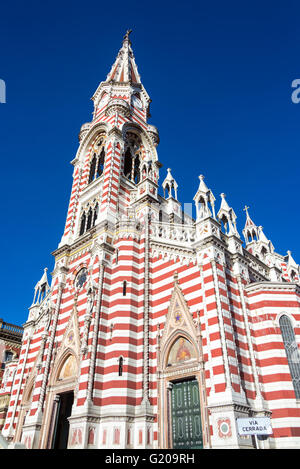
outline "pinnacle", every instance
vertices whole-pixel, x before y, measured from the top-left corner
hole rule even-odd
[[[122,46],[112,67],[107,77],[106,81],[123,82],[129,82],[137,84],[141,84],[140,76],[139,75],[135,61],[134,55],[131,46],[131,42],[129,37],[132,31],[129,28],[123,38]]]

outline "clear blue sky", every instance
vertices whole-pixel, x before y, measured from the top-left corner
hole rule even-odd
[[[238,228],[243,229],[245,217],[243,210],[245,204],[250,205],[250,215],[272,241],[277,251],[284,255],[289,248],[296,261],[300,263],[299,228],[300,105],[291,101],[292,81],[300,77],[300,5],[295,1],[208,2],[140,1],[63,1],[40,2],[30,0],[1,3],[1,56],[0,79],[5,80],[7,88],[7,104],[0,104],[1,198],[1,303],[0,314],[6,321],[21,324],[26,322],[34,288],[46,265],[51,273],[54,264],[51,252],[56,249],[63,232],[72,181],[72,161],[78,148],[78,133],[81,125],[91,120],[92,106],[90,99],[100,82],[105,79],[121,45],[126,28],[134,29],[131,38],[138,68],[144,85],[152,99],[150,122],[158,127],[161,140],[158,151],[162,166],[160,184],[169,166],[179,185],[179,198],[184,204],[191,201],[198,187],[198,175],[204,173],[206,183],[213,191],[219,204],[221,191],[238,216]]]

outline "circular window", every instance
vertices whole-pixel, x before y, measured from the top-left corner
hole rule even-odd
[[[80,270],[76,277],[75,282],[75,288],[79,290],[80,289],[83,287],[87,280],[88,274],[87,270],[88,269],[84,268]]]

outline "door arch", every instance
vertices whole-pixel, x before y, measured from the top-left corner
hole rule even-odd
[[[208,426],[208,419],[206,409],[206,396],[204,382],[204,371],[200,348],[194,338],[182,330],[178,330],[170,336],[161,352],[161,365],[158,374],[158,411],[159,433],[159,448],[174,449],[199,449],[208,446],[209,437]]]
[[[47,430],[44,436],[42,447],[49,449],[64,449],[68,447],[69,419],[71,415],[72,407],[74,401],[78,379],[79,362],[77,357],[71,349],[65,349],[53,370],[53,376],[50,381],[50,385],[46,403],[45,426]]]

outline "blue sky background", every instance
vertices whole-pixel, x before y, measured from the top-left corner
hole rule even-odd
[[[191,202],[199,184],[198,175],[204,173],[206,182],[216,195],[218,211],[222,191],[238,216],[238,226],[241,231],[245,221],[244,204],[250,205],[250,215],[272,241],[277,251],[284,255],[289,248],[296,261],[300,263],[299,228],[300,106],[291,101],[292,81],[300,77],[300,5],[295,1],[276,2],[188,1],[183,2],[165,1],[140,2],[62,1],[28,1],[2,2],[0,9],[1,23],[0,38],[1,49],[0,78],[5,80],[7,88],[7,104],[0,104],[1,204],[1,299],[0,318],[21,325],[27,320],[29,307],[33,298],[33,289],[47,265],[51,273],[54,264],[51,252],[56,249],[63,232],[72,182],[72,161],[78,148],[78,133],[82,124],[91,120],[93,107],[90,100],[100,81],[104,81],[119,50],[126,28],[134,29],[131,38],[136,61],[145,87],[152,99],[150,122],[158,127],[161,140],[158,150],[159,158],[163,165],[160,178],[161,184],[169,166],[179,185],[179,200],[184,203]]]

